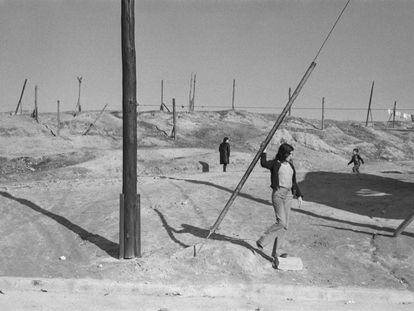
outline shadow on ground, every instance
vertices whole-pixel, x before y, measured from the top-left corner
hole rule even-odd
[[[304,194],[305,200],[365,216],[395,219],[406,219],[412,212],[413,206],[409,205],[410,199],[413,195],[414,188],[414,184],[400,181],[395,179],[366,174],[355,175],[346,173],[326,172],[308,172],[303,181],[299,183],[301,190]],[[329,216],[320,215],[316,213],[302,209],[293,208],[292,210],[298,213],[313,217],[368,229],[368,231],[360,231],[347,228],[333,227],[336,229],[348,230],[370,235],[380,232],[385,232],[384,236],[392,236],[396,228],[386,227],[352,221],[345,220]],[[180,180],[200,185],[204,185],[216,188],[229,193],[233,193],[232,189],[207,181],[191,179],[185,179],[169,177],[162,177],[174,180]],[[269,201],[241,192],[239,195],[244,198],[249,199],[262,204],[271,205]],[[414,237],[414,233],[404,232],[402,234],[410,237]]]
[[[411,214],[414,208],[412,204],[412,199],[414,191],[414,183],[405,182],[390,178],[367,174],[353,174],[333,172],[310,172],[306,174],[305,178],[299,185],[304,195],[306,200],[338,209],[366,216],[390,219],[405,219]]]
[[[94,244],[101,249],[114,258],[118,258],[118,244],[111,241],[99,235],[91,233],[77,225],[73,223],[65,217],[58,215],[49,211],[26,199],[16,197],[7,192],[0,191],[0,195],[8,199],[13,200],[21,204],[30,208],[35,211],[44,215],[52,219],[61,225],[72,231],[78,235],[82,239]]]

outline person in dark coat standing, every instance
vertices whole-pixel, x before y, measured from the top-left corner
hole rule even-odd
[[[223,172],[227,172],[226,171],[227,164],[229,164],[230,152],[230,148],[229,139],[228,137],[224,137],[223,141],[220,145],[219,147],[220,159],[220,164],[224,165],[223,166]]]

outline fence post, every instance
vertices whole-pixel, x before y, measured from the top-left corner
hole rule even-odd
[[[194,112],[195,108],[195,97],[196,81],[196,73],[194,74],[193,85],[193,90],[191,104],[191,112]]]
[[[232,99],[232,110],[236,109],[235,108],[234,104],[235,94],[235,79],[233,79],[233,84]]]
[[[392,126],[394,129],[395,123],[396,109],[396,107],[397,101],[394,102],[393,113],[393,117]]]
[[[192,93],[193,77],[193,73],[191,73],[190,84],[189,99],[189,104],[188,111],[191,112],[192,106]]]
[[[176,109],[175,98],[172,99],[173,113],[173,127],[172,131],[171,136],[175,141],[176,138],[176,122],[177,124],[176,117]]]
[[[163,111],[164,111],[163,102],[163,80],[161,80],[161,97],[160,110]]]
[[[370,116],[371,110],[371,105],[373,93],[374,85],[374,80],[372,83],[370,95],[368,109],[367,113],[366,122],[365,126],[368,126],[369,114]],[[371,117],[372,119],[372,114]]]
[[[22,104],[21,102],[24,92],[27,81],[27,77],[24,82],[20,97],[15,111],[15,115],[16,115],[20,107],[20,111],[22,115]]]
[[[32,116],[36,121],[37,123],[38,121],[38,112],[37,97],[37,91],[38,89],[36,84],[35,87],[35,103],[34,103],[35,105],[34,110],[32,114]]]
[[[61,101],[57,100],[57,136],[61,135],[60,134],[60,102]]]
[[[324,118],[325,102],[325,97],[323,97],[322,100],[322,112],[321,125],[321,129],[324,130]]]

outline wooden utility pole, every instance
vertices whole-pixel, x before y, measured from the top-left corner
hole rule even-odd
[[[20,113],[22,113],[22,104],[21,102],[24,92],[27,81],[27,77],[24,82],[20,97],[15,111],[15,115],[16,115],[20,107]]]
[[[392,126],[394,129],[395,125],[395,121],[396,111],[396,107],[397,101],[394,102],[393,113],[393,117]]]
[[[78,98],[77,105],[76,105],[74,114],[75,116],[80,113],[81,113],[81,104],[80,100],[81,90],[82,77],[80,75],[78,78],[77,76],[78,84]]]
[[[291,98],[291,89],[289,86],[288,97],[289,102]],[[289,116],[291,116],[291,108],[289,108],[288,115]]]
[[[324,117],[325,103],[325,99],[323,96],[322,101],[322,110],[321,125],[321,129],[324,130]]]
[[[369,126],[368,125],[369,116],[371,115],[371,121],[373,122],[371,109],[371,105],[373,93],[374,85],[374,80],[372,83],[370,94],[368,109],[367,113],[366,122],[365,126]]]
[[[57,100],[57,136],[61,135],[60,134],[60,123],[61,125],[60,120],[60,102],[61,101]]]
[[[235,79],[233,79],[233,83],[232,96],[232,108],[234,111],[235,107],[234,105],[235,93]]]
[[[140,207],[139,196],[137,196],[137,129],[136,84],[136,67],[135,34],[134,0],[121,0],[121,31],[122,53],[122,94],[123,116],[123,170],[122,205],[124,218],[122,227],[123,243],[120,247],[120,251],[123,250],[123,254],[119,254],[121,258],[128,259],[141,256],[141,244]]]
[[[172,99],[173,113],[173,127],[172,131],[171,136],[175,141],[176,138],[176,130],[177,126],[176,128],[177,123],[176,108],[175,98]]]

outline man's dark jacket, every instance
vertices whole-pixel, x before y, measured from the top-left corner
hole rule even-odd
[[[260,162],[262,167],[264,167],[270,170],[271,172],[271,188],[275,190],[279,189],[279,183],[278,172],[281,165],[281,162],[275,159],[267,161],[266,158],[266,153],[262,153],[261,156],[261,160]],[[296,197],[303,197],[303,196],[297,184],[296,179],[296,172],[294,167],[292,163],[290,162],[289,161],[290,167],[291,165],[293,171],[292,182],[292,194]]]
[[[229,164],[230,150],[230,144],[226,142],[222,142],[219,147],[220,157],[220,164]]]

